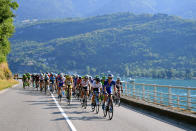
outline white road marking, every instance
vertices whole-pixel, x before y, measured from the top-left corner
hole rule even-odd
[[[57,106],[61,112],[61,113],[67,122],[70,127],[72,131],[77,131],[73,124],[72,123],[69,119],[65,112],[64,112],[62,108],[57,101],[53,94],[51,94],[51,95]]]

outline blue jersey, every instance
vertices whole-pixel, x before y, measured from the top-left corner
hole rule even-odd
[[[77,83],[78,78],[74,78],[74,84],[76,87]]]
[[[106,88],[107,93],[110,94],[112,93],[112,87],[115,86],[115,81],[111,81],[111,83],[107,82],[109,81],[107,79],[104,83],[104,88]]]
[[[50,76],[50,80],[53,84],[56,78],[54,76]]]
[[[65,80],[64,76],[63,78],[59,77],[58,79],[59,85],[59,87],[62,87],[65,81]]]

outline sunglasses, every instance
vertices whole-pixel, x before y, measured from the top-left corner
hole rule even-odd
[[[112,79],[112,77],[108,77],[108,79]]]

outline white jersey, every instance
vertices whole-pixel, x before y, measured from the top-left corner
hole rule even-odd
[[[89,80],[85,81],[83,80],[81,83],[83,87],[88,87],[90,84]]]
[[[102,83],[101,82],[97,83],[96,82],[95,80],[92,85],[93,90],[94,88],[98,88],[98,89],[102,88]]]

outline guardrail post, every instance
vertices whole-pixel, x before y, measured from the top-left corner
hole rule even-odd
[[[179,109],[180,105],[180,99],[178,94],[177,96],[177,106]]]
[[[168,88],[168,106],[171,106],[172,102],[172,94],[170,86]]]
[[[143,83],[142,86],[142,99],[145,100],[145,87]]]
[[[191,110],[191,90],[189,89],[187,89],[187,110]]]
[[[150,94],[148,90],[147,95],[147,101],[150,102]]]
[[[135,97],[135,89],[136,91],[135,86],[135,82],[132,83],[133,87],[133,97]]]
[[[158,102],[157,101],[156,97],[157,99],[157,86],[156,85],[152,86],[154,87],[154,103]]]
[[[126,81],[125,85],[126,91],[126,96],[128,96],[128,90],[127,92],[128,85]]]
[[[163,104],[163,96],[161,92],[160,95],[160,104]]]

